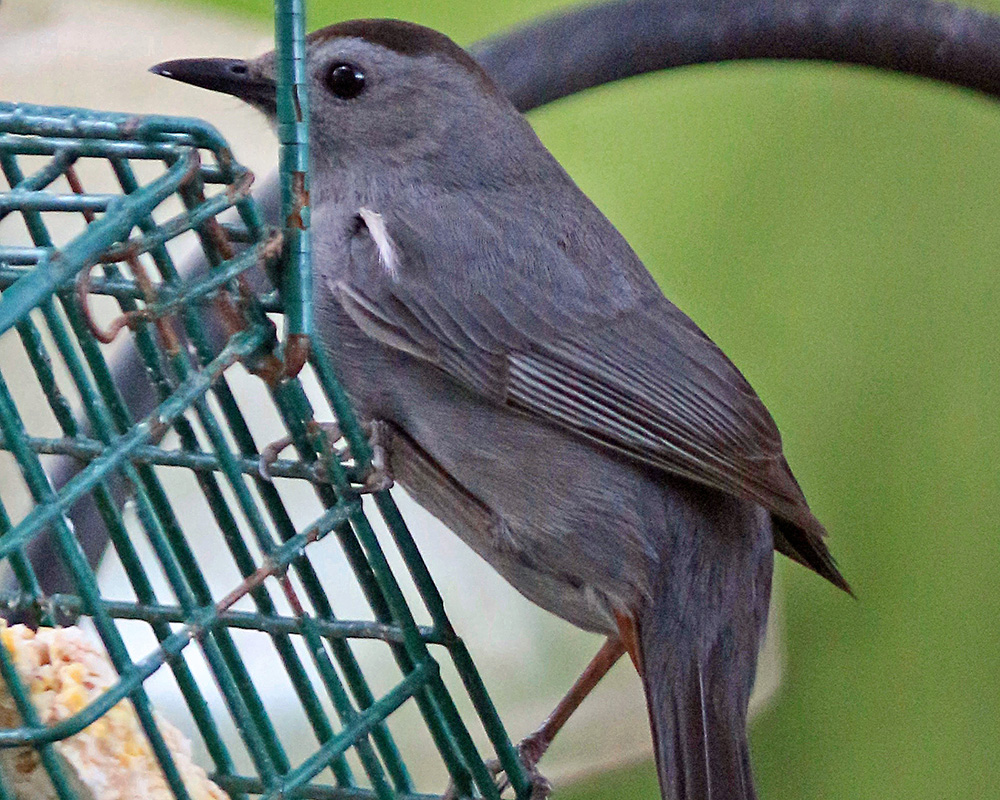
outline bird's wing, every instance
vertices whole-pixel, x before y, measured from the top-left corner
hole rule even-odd
[[[760,503],[779,519],[778,548],[839,585],[843,582],[820,538],[826,533],[812,514],[783,456],[780,436],[770,414],[739,371],[707,336],[651,283],[618,274],[617,302],[596,295],[577,265],[550,261],[573,258],[573,248],[554,246],[541,252],[507,252],[512,257],[545,259],[548,269],[524,264],[504,272],[501,264],[468,264],[483,249],[460,244],[457,251],[436,248],[430,231],[415,231],[407,220],[370,216],[352,241],[350,274],[330,286],[347,312],[363,331],[384,343],[436,365],[459,382],[494,401],[547,420],[655,468]],[[463,261],[457,269],[448,268],[451,259]]]

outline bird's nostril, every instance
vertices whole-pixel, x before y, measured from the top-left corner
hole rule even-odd
[[[247,69],[246,65],[242,64],[233,64],[230,68],[231,73],[238,75],[244,75],[247,73]]]

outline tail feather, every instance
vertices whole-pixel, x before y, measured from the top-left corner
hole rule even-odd
[[[840,589],[854,597],[852,589],[839,570],[823,539],[825,532],[821,525],[813,518],[814,525],[810,528],[805,528],[775,516],[773,520],[774,524],[774,547],[780,552],[795,561],[811,569]]]
[[[750,766],[744,716],[730,697],[714,697],[725,692],[724,688],[713,684],[696,660],[674,680],[664,680],[661,674],[645,682],[659,778],[663,800],[756,800]]]
[[[773,565],[773,525],[770,514],[760,506],[739,499],[697,491],[682,492],[676,485],[668,495],[668,527],[657,585],[636,615],[639,658],[652,729],[657,767],[663,800],[756,800],[746,730],[747,710],[767,618]]]

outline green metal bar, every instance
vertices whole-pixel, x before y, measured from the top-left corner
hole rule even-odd
[[[0,748],[45,743],[62,740],[78,733],[104,715],[119,702],[137,691],[146,679],[166,663],[179,655],[186,646],[203,635],[206,630],[223,624],[222,615],[213,605],[188,611],[183,627],[161,642],[155,651],[140,661],[131,663],[128,669],[119,669],[119,681],[76,714],[54,725],[28,725],[13,729],[0,730]],[[311,526],[276,550],[271,560],[279,567],[290,563],[306,544],[320,540],[351,514],[353,507],[349,504],[331,509]],[[5,384],[0,384],[0,408],[5,404]],[[105,613],[105,605],[99,601],[96,605]],[[5,648],[0,647],[0,652],[6,652]]]
[[[124,113],[107,112],[71,107],[45,106],[21,103],[0,102],[0,131],[23,135],[77,139],[107,139],[111,141],[146,141],[207,149],[221,155],[224,160],[231,162],[232,158],[226,141],[213,126],[201,120],[190,118],[152,115],[140,116]]]
[[[90,483],[66,485],[79,494],[93,491],[100,507],[110,472],[120,470],[136,485],[139,518],[180,604],[162,605],[145,589],[142,564],[125,565],[139,602],[108,602],[94,597],[65,536],[62,512],[73,502],[64,492],[47,524],[28,515],[36,534],[49,523],[82,591],[80,598],[39,598],[28,571],[19,578],[22,594],[7,603],[56,610],[60,605],[96,615],[104,639],[106,619],[142,619],[154,626],[161,641],[171,641],[170,625],[203,623],[201,643],[231,713],[250,748],[261,780],[237,776],[225,761],[216,759],[220,784],[235,793],[368,800],[418,798],[386,725],[377,710],[386,698],[374,699],[346,639],[376,637],[386,641],[406,680],[421,670],[433,670],[411,693],[460,793],[471,792],[470,774],[483,796],[499,800],[495,787],[427,649],[429,643],[445,644],[490,738],[521,797],[526,797],[519,763],[464,645],[449,625],[442,602],[387,492],[375,499],[431,615],[434,628],[417,626],[350,484],[367,470],[368,443],[321,353],[312,364],[344,431],[357,466],[349,470],[305,432],[313,410],[296,380],[272,386],[273,399],[299,451],[299,461],[278,461],[271,474],[312,481],[322,502],[336,514],[331,522],[377,619],[374,623],[337,621],[278,491],[256,475],[257,448],[221,370],[208,389],[219,404],[210,406],[206,393],[188,397],[174,419],[163,421],[181,436],[181,450],[166,451],[145,438],[124,451],[120,447],[135,428],[110,384],[110,374],[69,293],[75,272],[63,266],[66,275],[47,292],[58,292],[114,424],[88,388],[90,377],[74,372],[95,436],[83,437],[75,427],[65,426],[61,440],[4,431],[0,445],[15,449],[22,463],[49,451],[93,461],[82,470]],[[74,111],[62,120],[50,109],[0,104],[0,126],[26,135],[0,134],[0,160],[29,151],[67,159],[82,152],[111,159],[129,201],[149,190],[135,182],[126,159],[140,157],[133,137],[158,148],[168,172],[180,165],[186,145],[214,152],[217,164],[194,168],[176,188],[188,211],[159,226],[140,208],[142,236],[129,242],[131,254],[149,251],[163,278],[152,301],[108,264],[87,290],[116,296],[124,310],[140,308],[145,317],[171,322],[179,314],[193,350],[175,353],[170,361],[177,380],[168,377],[149,323],[141,320],[133,329],[163,408],[197,373],[220,357],[206,339],[203,318],[254,256],[226,260],[229,250],[203,227],[222,207],[235,204],[243,226],[225,228],[234,240],[260,242],[264,232],[255,204],[241,192],[234,198],[204,198],[204,184],[220,182],[232,187],[244,174],[212,127],[193,121]],[[314,612],[279,617],[262,585],[247,589],[257,608],[255,613],[210,608],[211,596],[152,466],[191,468],[245,578],[256,568],[214,473],[224,474],[271,570],[294,569]],[[321,744],[306,763],[290,770],[252,687],[242,686],[243,664],[227,633],[230,627],[265,631],[280,649],[302,635],[345,727],[335,735],[326,730],[298,685],[311,683],[295,659],[282,658]],[[1,207],[20,211],[36,241],[35,248],[0,248],[0,284],[8,297],[41,269],[67,253],[50,250],[35,234],[45,229],[36,207],[94,208],[109,195],[37,193],[58,171],[50,164],[34,173],[20,195]],[[288,334],[308,333],[310,310],[307,239],[296,271],[291,261],[284,271],[280,307],[272,294],[261,303],[236,295],[257,344],[242,356],[254,359],[274,341],[264,310],[284,312]],[[180,281],[164,244],[193,228],[214,269],[194,281]],[[286,206],[286,222],[307,228],[305,135],[297,151],[301,176],[293,176],[291,198],[304,206]],[[355,787],[338,766],[348,747],[357,746],[374,788]],[[275,23],[303,32],[301,2],[280,0]],[[114,513],[105,518],[124,563],[132,559]],[[204,452],[183,410],[196,410],[213,452]],[[307,786],[326,766],[333,767],[339,786]],[[320,451],[335,488],[317,483],[316,452]],[[0,537],[0,553],[15,557],[23,538]],[[32,348],[38,380],[45,382],[44,348]],[[366,737],[371,736],[393,783],[390,789]],[[42,390],[58,405],[60,396],[54,381]],[[49,301],[41,307],[51,328],[55,309]],[[354,700],[349,701],[332,662],[335,660]],[[360,718],[371,727],[345,739]],[[295,122],[306,133],[301,104]],[[70,342],[53,330],[61,351]],[[250,494],[245,475],[256,483],[256,495]],[[302,316],[302,331],[296,331],[295,314]],[[68,405],[55,413],[64,423]],[[76,138],[68,149],[60,137]],[[295,58],[290,61],[294,89]],[[43,141],[27,134],[46,133]]]
[[[176,657],[193,639],[192,631],[197,627],[205,627],[210,623],[196,616],[194,621],[162,642],[151,655],[125,670],[119,671],[118,682],[103,692],[83,709],[70,717],[53,725],[29,724],[17,728],[0,730],[0,748],[45,744],[63,740],[78,733],[105,715],[116,705],[140,689],[144,681],[163,666],[167,661]]]
[[[228,708],[235,719],[258,770],[274,779],[287,768],[286,756],[266,718],[261,700],[251,682],[237,649],[228,632],[223,629],[217,635],[203,642],[203,649],[222,692]],[[202,603],[211,603],[211,595],[174,515],[170,510],[167,498],[158,482],[150,481],[148,487],[154,494],[155,502],[167,527],[167,540],[150,539],[174,589],[189,614],[196,599]],[[215,484],[208,476],[198,475],[199,481],[219,525],[236,525],[228,514],[220,518],[219,506],[224,506]],[[194,439],[194,434],[187,420],[180,416],[174,426],[184,443]],[[179,353],[173,359],[176,369],[177,361],[183,361],[183,355]]]
[[[106,140],[68,140],[57,137],[30,136],[0,132],[0,152],[22,155],[34,155],[39,156],[63,154],[77,158],[106,158],[114,154],[126,158],[147,161],[158,161],[175,160],[185,147],[179,144],[163,144],[132,142],[114,142]],[[218,172],[216,168],[203,165],[201,169]]]
[[[341,753],[367,735],[377,723],[383,720],[417,692],[437,671],[437,662],[429,661],[419,665],[404,678],[402,682],[354,719],[336,738],[324,744],[322,748],[307,759],[287,776],[281,786],[264,795],[261,800],[278,800],[308,782],[323,769],[332,757]]]
[[[199,398],[194,402],[194,407],[220,461],[229,484],[239,506],[264,554],[271,559],[275,546],[266,525],[238,469],[235,458],[227,444],[221,431],[203,399]],[[318,640],[314,640],[309,650],[333,703],[343,721],[350,722],[356,713],[351,705],[335,672],[325,657],[325,652]],[[390,800],[390,790],[385,780],[381,766],[365,740],[356,743],[359,756],[369,776],[383,800]],[[309,639],[309,632],[307,628],[303,632]],[[308,619],[303,619],[303,625],[308,626]]]
[[[385,772],[375,753],[369,736],[393,709],[387,710],[384,716],[374,716],[377,702],[360,711],[354,707],[335,669],[318,631],[316,620],[307,615],[302,615],[301,631],[314,662],[339,717],[346,726],[338,736],[324,742],[314,758],[322,754],[327,762],[315,762],[320,765],[319,769],[302,782],[319,773],[331,757],[339,757],[344,752],[332,744],[345,735],[353,728],[357,728],[357,735],[349,744],[353,745],[379,800],[393,800],[394,792],[386,778]],[[357,727],[360,720],[368,720],[371,714],[371,724],[363,729]]]
[[[446,643],[460,677],[469,695],[517,797],[527,797],[531,792],[531,783],[494,705],[463,641],[457,636],[446,614],[441,596],[391,495],[387,491],[377,493],[374,499],[400,551],[434,623],[434,628]]]
[[[42,724],[30,699],[29,691],[24,685],[18,674],[11,655],[5,647],[0,646],[0,676],[13,700],[23,724],[30,727],[38,727]],[[59,800],[76,800],[76,795],[71,786],[60,759],[51,744],[47,743],[36,749],[52,783]]]
[[[51,360],[43,346],[38,330],[34,323],[29,318],[18,323],[16,327],[29,359],[58,424],[65,430],[67,425],[75,424],[70,404],[59,389],[52,368]],[[23,590],[30,590],[35,597],[41,593],[41,589],[23,549],[19,549],[10,555],[10,563],[15,576]],[[5,535],[11,528],[9,517],[4,509],[0,514],[0,530]],[[51,621],[46,615],[44,621]]]
[[[308,784],[286,792],[286,796],[291,800],[375,800],[375,795],[372,790],[360,787],[335,787],[312,784]],[[239,790],[254,794],[263,794],[267,789],[260,780],[242,776],[220,776],[212,775],[211,778],[223,789],[230,792]],[[396,793],[394,800],[441,800],[440,794],[429,794],[406,791]]]
[[[459,793],[467,791],[470,771],[485,797],[499,799],[496,788],[460,718],[452,710],[453,706],[442,683],[438,677],[429,684],[428,691],[417,695],[417,702]],[[375,611],[397,621],[403,632],[403,647],[393,652],[405,674],[431,658],[420,638],[412,616],[365,515],[361,512],[351,515],[351,527],[364,551],[365,560],[384,607]],[[329,448],[323,448],[323,441],[317,441],[314,446],[319,450],[324,450],[324,466],[341,493],[350,491],[343,468],[335,458],[330,457]],[[347,404],[337,411],[342,427],[348,420],[360,431]],[[330,391],[339,392],[339,385],[334,382],[329,384]]]
[[[21,589],[21,593],[25,594],[33,600],[41,596],[41,589],[30,563],[24,554],[23,550],[19,550],[11,555],[10,560],[11,569]],[[10,518],[5,508],[0,502],[0,542],[12,526]],[[51,617],[46,613],[39,616],[44,623],[51,622]]]
[[[194,145],[180,142],[170,143],[98,140],[69,140],[58,137],[30,136],[0,132],[0,152],[23,155],[55,155],[63,153],[72,158],[125,158],[135,160],[173,162],[187,148]],[[199,169],[204,179],[211,183],[226,183],[219,166],[203,163]]]
[[[5,196],[16,196],[21,192],[35,192],[44,189],[64,174],[67,168],[74,163],[76,156],[67,148],[61,148],[54,153],[50,162],[27,179],[23,179],[17,182]],[[18,206],[14,205],[14,210],[18,210]]]
[[[306,336],[312,332],[312,285],[310,256],[309,161],[309,101],[307,87],[305,32],[305,0],[279,0],[275,4],[275,24],[278,131],[282,218],[285,236],[286,260],[282,275],[283,283],[282,290],[289,336]]]
[[[467,731],[458,733],[464,744],[460,744],[453,729],[454,716],[442,707],[440,689],[433,694],[418,697],[418,705],[459,793],[467,792],[469,788],[469,769],[466,762],[469,740]],[[371,450],[337,378],[331,362],[322,348],[311,349],[311,360],[326,398],[337,418],[356,460],[363,466],[371,464]],[[384,598],[379,605],[372,605],[379,620],[397,619],[395,607],[391,610],[387,599],[381,592],[386,591],[371,562],[371,547],[365,547],[365,554],[362,558],[367,568],[372,571],[370,581],[376,585],[380,596]],[[485,797],[497,797],[496,788],[483,768],[476,776],[477,784],[488,780],[490,786],[481,788]],[[404,672],[412,668],[412,654],[407,650],[398,650],[394,652]],[[340,491],[344,490],[345,477],[337,472],[338,464],[328,462],[328,469],[340,485]],[[369,542],[376,537],[362,516],[361,525],[369,531]],[[362,585],[372,602],[371,589],[363,578]],[[474,762],[483,767],[477,752]],[[363,538],[355,525],[358,541]],[[374,548],[380,553],[377,542]]]
[[[404,636],[398,626],[359,620],[329,620],[316,618],[313,623],[319,636],[329,639],[359,639],[402,642]],[[150,622],[184,623],[188,620],[189,611],[181,607],[150,603],[104,600],[100,604],[112,618]],[[230,610],[218,616],[219,624],[229,628],[261,631],[267,633],[300,634],[302,625],[301,618]],[[47,597],[42,601],[18,592],[0,595],[0,610],[22,612],[41,606],[62,619],[73,619],[80,616],[82,609],[81,599],[74,595],[56,594]],[[421,637],[429,644],[440,645],[445,644],[431,627],[420,626]]]
[[[334,641],[332,646],[343,669],[352,685],[352,689],[363,705],[372,700],[356,662],[344,643]],[[224,385],[215,391],[231,429],[239,440],[243,441],[243,448],[253,448],[252,439],[242,420],[235,402]],[[387,731],[380,728],[376,733],[376,741],[385,756],[395,781],[405,789],[409,784],[409,780]],[[274,519],[279,528],[291,530],[291,523],[281,505],[280,500],[270,485],[258,482],[259,489],[268,501]],[[188,189],[185,203],[199,202],[200,189],[196,182]],[[304,563],[297,563],[296,568],[307,585],[311,582],[319,586],[313,575],[301,574],[305,568]],[[215,250],[213,242],[205,242],[210,261],[218,261],[218,254]],[[249,230],[253,230],[256,224],[254,214],[247,213],[242,215]],[[262,528],[259,521],[253,524],[254,530],[260,532]],[[200,337],[196,337],[196,346],[203,351]],[[245,510],[249,507],[245,497],[240,501]],[[245,487],[235,489],[239,497],[245,491]],[[255,512],[251,512],[251,519],[255,516]],[[328,737],[321,735],[321,740]]]
[[[0,246],[0,290],[6,289],[15,282],[32,271],[42,257],[51,256],[55,248]],[[113,278],[106,276],[92,277],[88,286],[88,293],[94,295],[106,295],[125,300],[144,299],[144,293],[132,280],[119,277]],[[203,306],[217,297],[217,284],[223,280],[221,276],[207,279],[208,283],[193,296],[183,298],[193,304]],[[232,263],[224,270],[225,279],[229,280],[249,268],[249,265]],[[71,278],[58,287],[59,292],[73,288],[74,282]],[[163,285],[163,290],[175,295],[181,295],[175,286]],[[194,287],[202,286],[198,281],[192,281],[190,285]],[[273,305],[264,310],[279,310]],[[21,265],[31,265],[30,269]]]
[[[220,642],[224,652],[223,658],[229,670],[235,672],[236,681],[226,683],[239,688],[244,694],[247,711],[251,714],[252,724],[240,726],[245,735],[252,735],[259,744],[252,749],[259,750],[260,745],[266,746],[280,773],[286,771],[290,766],[258,696],[232,642],[225,636]],[[242,574],[246,577],[254,571],[253,560],[243,541],[239,528],[214,480],[199,474],[198,481]],[[318,700],[290,642],[279,636],[275,640],[275,644],[317,736],[322,741],[333,735]],[[197,582],[197,592],[203,598],[211,595],[200,573],[197,564],[178,531],[175,541],[188,575]],[[177,272],[165,248],[156,245],[151,252],[162,276],[169,281],[177,280]],[[137,184],[134,175],[126,163],[114,158],[111,163],[125,192],[136,190]],[[186,423],[177,427],[183,446],[187,449],[195,448],[198,441]],[[259,588],[250,594],[263,612],[274,612],[266,590]],[[346,761],[333,764],[338,780],[348,784],[352,779]],[[188,330],[194,333],[197,342],[203,342],[196,315],[188,313],[186,317]],[[230,394],[223,378],[214,387],[215,394],[225,399]],[[175,356],[175,368],[183,371],[189,369],[182,354]],[[140,220],[140,226],[145,230],[154,229],[153,220]],[[184,200],[190,206],[191,196]]]
[[[147,252],[155,247],[188,231],[200,228],[206,222],[232,206],[240,199],[249,195],[250,189],[250,180],[246,180],[227,186],[225,191],[203,200],[193,209],[157,225],[150,234],[129,240],[124,249],[130,255],[137,255]],[[106,254],[112,258],[119,256],[119,248],[114,248]],[[267,244],[263,242],[256,244],[253,249],[256,254]],[[82,199],[96,196],[92,195],[84,196],[73,195]],[[247,264],[237,273],[252,266]],[[197,176],[198,182],[204,183],[201,177]],[[113,198],[121,195],[109,195]]]
[[[66,518],[57,513],[53,526],[57,536],[57,543],[79,589],[86,608],[92,616],[97,629],[119,674],[124,673],[131,662],[120,634],[112,621],[99,606],[100,594],[96,580]],[[0,423],[34,500],[44,508],[58,505],[58,501],[36,456],[23,443],[24,427],[4,380],[0,380]],[[153,708],[141,685],[133,690],[130,699],[148,740],[163,770],[168,784],[178,800],[190,800],[173,758],[155,722]],[[8,539],[16,538],[20,526],[7,534]]]
[[[51,248],[44,248],[20,246],[8,246],[0,245],[0,263],[7,265],[35,265],[41,258],[49,256],[53,252]],[[6,288],[6,285],[31,271],[23,269],[10,272],[11,277],[0,277],[0,288]],[[0,275],[6,275],[6,265]]]
[[[131,545],[117,512],[102,486],[98,484],[98,505],[112,535],[113,541],[136,591],[140,598],[153,596],[135,552]],[[173,668],[176,676],[202,733],[219,768],[231,768],[231,764],[204,703],[186,666],[182,663]],[[97,400],[80,368],[59,321],[49,310],[51,303],[45,303],[43,307],[52,332],[82,395],[93,424],[105,432],[108,437],[112,435],[107,418],[98,413]],[[151,535],[155,533],[149,522],[148,501],[134,475],[129,475],[134,485],[140,489],[138,495],[140,516]],[[81,343],[88,355],[91,366],[96,369],[104,366],[99,353],[94,354],[92,342],[82,338]],[[170,633],[169,627],[153,626],[161,640]],[[105,388],[110,386],[110,378],[106,373],[103,377]],[[77,319],[75,325],[79,336],[82,325]],[[164,563],[169,576],[171,565]],[[69,307],[71,322],[74,315]],[[119,409],[120,419],[125,411]],[[126,474],[130,474],[130,467],[126,467]],[[123,669],[121,664],[117,664],[119,671]],[[128,424],[123,418],[122,425]],[[220,750],[223,757],[219,759]]]
[[[165,402],[152,414],[119,439],[100,457],[96,459],[67,483],[58,497],[46,498],[46,502],[32,510],[0,543],[0,558],[5,557],[17,547],[21,546],[47,525],[61,518],[69,507],[128,458],[133,450],[159,435],[168,426],[199,396],[208,391],[212,382],[223,370],[252,353],[261,345],[264,336],[258,331],[236,335],[204,373],[194,374]],[[7,446],[13,448],[16,443],[9,430],[3,429]],[[25,444],[25,452],[31,453]]]
[[[313,418],[312,409],[299,383],[291,380],[278,386],[272,393],[301,458],[313,460],[317,451],[325,451],[322,442],[309,443],[302,420]],[[377,581],[353,531],[349,526],[342,526],[338,533],[341,544],[376,618],[382,623],[392,623],[394,618],[386,602],[384,593]],[[387,731],[376,729],[375,740],[399,788],[405,790],[410,781],[398,752]],[[415,698],[438,748],[451,748],[450,736],[435,708],[423,692]],[[328,504],[336,502],[336,495],[347,496],[352,495],[342,465],[327,453],[325,464],[337,487],[336,493],[328,486],[317,485],[316,490],[322,502]],[[341,663],[362,708],[373,702],[370,691],[351,655],[351,662]],[[321,617],[326,617],[332,613],[320,587],[312,588],[312,582],[306,582],[307,590]],[[402,672],[406,674],[414,668],[415,663],[403,646],[395,645],[390,648]],[[456,779],[461,781],[461,773],[457,772]]]
[[[172,194],[185,182],[191,179],[192,169],[198,162],[192,154],[181,159],[162,176],[151,182],[141,193],[119,198],[109,205],[108,213],[90,225],[86,231],[61,250],[39,263],[38,267],[5,291],[0,298],[0,336],[29,314],[31,310],[56,291],[58,287],[88,265],[94,263],[102,250],[127,235],[137,217],[149,215],[155,207]]]
[[[334,735],[318,699],[294,649],[287,637],[277,635],[272,638],[317,737],[322,743]],[[199,480],[208,491],[207,498],[221,529],[243,575],[248,577],[254,570],[253,559],[247,549],[240,530],[217,486],[203,475]],[[256,729],[265,732],[264,743],[271,745],[272,756],[284,773],[290,766],[262,705],[254,704]],[[239,497],[242,509],[260,538],[263,526],[252,500],[246,495],[246,485],[229,473],[230,484]],[[220,448],[228,452],[224,439],[216,424],[212,415],[204,405],[196,403],[200,419],[218,452]],[[214,392],[231,424],[242,422],[230,391],[221,380],[215,387]],[[273,613],[274,609],[270,598],[264,588],[258,588],[250,593],[261,612]],[[204,354],[206,350],[203,334],[196,318],[188,314],[188,331],[192,334],[199,352]],[[339,781],[347,785],[353,780],[347,762],[338,759],[332,766]],[[194,185],[185,194],[185,204],[200,202],[200,187]],[[218,261],[218,254],[206,236],[202,239],[211,260]],[[165,259],[162,267],[170,275],[174,274],[173,266]],[[182,358],[178,363],[178,369],[188,369]],[[232,667],[239,669],[243,667],[237,660]],[[223,471],[227,472],[232,468],[223,463]]]
[[[364,548],[377,579],[386,591],[387,600],[404,633],[404,644],[410,655],[418,664],[430,658],[425,645],[420,641],[416,626],[402,593],[391,572],[390,568],[375,534],[364,513],[352,514],[350,520]],[[438,707],[461,757],[464,767],[469,770],[483,796],[492,800],[501,800],[493,777],[486,768],[473,741],[445,687],[439,677],[429,683],[430,695]],[[464,788],[459,782],[459,793]]]
[[[329,645],[359,708],[366,709],[374,703],[374,696],[351,649],[343,641],[332,640]],[[393,739],[386,726],[379,724],[373,729],[373,740],[380,753],[397,791],[409,791],[412,787],[412,782]],[[321,624],[335,623],[334,614],[317,575],[308,560],[304,558],[294,564],[298,576]],[[258,485],[282,538],[286,540],[294,528],[274,487],[268,482]],[[283,410],[286,404],[297,404],[301,413],[298,419],[311,418],[312,412],[301,391],[301,386],[294,382],[285,382],[274,388],[273,397],[282,398],[285,402],[277,401]],[[302,427],[291,422],[285,422],[301,441],[306,437]],[[250,440],[249,430],[234,428],[238,439]],[[315,460],[314,454],[307,450],[307,455]]]
[[[330,646],[344,676],[360,708],[365,709],[374,702],[374,697],[352,652],[345,642],[334,639],[330,641]],[[387,727],[378,724],[373,731],[373,738],[398,791],[408,791],[412,786],[409,776]],[[331,622],[336,623],[333,613],[319,580],[307,558],[303,558],[294,562],[293,566],[317,615],[321,620],[320,624]],[[287,541],[294,533],[294,526],[273,484],[257,479],[257,488],[282,539]],[[237,409],[230,406],[229,399],[225,397],[222,407],[236,441],[244,452],[256,452],[250,432]],[[287,388],[297,384],[292,381],[278,385],[274,392],[275,396],[284,395]],[[299,419],[313,416],[310,411]],[[302,396],[300,391],[295,396]]]
[[[56,211],[63,212],[87,211],[104,212],[111,204],[120,201],[120,195],[112,194],[65,195],[44,191],[23,191],[15,189],[0,196],[0,215],[4,215],[16,210]]]
[[[81,712],[54,726],[30,726],[0,732],[0,748],[57,741],[77,733],[100,718],[115,705],[142,685],[143,681],[176,655],[203,631],[225,623],[225,617],[210,607],[187,612],[181,619],[186,622],[185,627],[160,643],[160,648],[148,657],[136,663],[126,671],[120,671],[120,681]],[[276,550],[272,555],[272,560],[278,567],[289,564],[308,543],[318,541],[349,515],[351,504],[331,509],[315,523]],[[113,604],[99,603],[105,610]]]
[[[136,464],[139,479],[131,478],[138,491],[139,516],[172,588],[188,612],[194,608],[196,594],[203,603],[210,602],[210,594],[186,547],[183,535],[159,481],[146,465]],[[202,648],[219,684],[228,708],[246,737],[248,748],[260,769],[266,774],[273,774],[270,757],[265,751],[265,743],[273,740],[268,731],[260,732],[248,722],[260,718],[262,705],[246,674],[236,648],[227,631],[222,630],[202,642]],[[232,771],[231,760],[202,696],[197,691],[185,692],[185,683],[180,683],[190,710],[218,769]],[[170,396],[172,385],[162,372],[156,346],[146,329],[141,327],[136,330],[137,345],[162,400]],[[139,561],[128,554],[122,560],[140,600],[144,597],[146,584]],[[180,416],[173,423],[182,440],[193,435],[185,417]],[[145,230],[153,226],[152,220],[139,220],[139,227]],[[119,160],[112,158],[112,166],[119,172]],[[115,404],[125,425],[124,409]],[[103,375],[104,385],[109,385],[111,376]],[[101,367],[98,353],[92,361]],[[92,349],[92,343],[82,342],[87,350]],[[190,580],[197,582],[194,596]],[[153,624],[161,640],[164,634]],[[130,309],[125,303],[122,310]]]
[[[203,401],[195,402],[195,408],[219,458],[231,489],[236,495],[238,504],[249,523],[266,558],[273,562],[275,549],[266,532],[266,527],[241,475],[236,469],[233,457],[213,416]],[[285,667],[292,679],[293,686],[299,694],[316,735],[321,743],[333,737],[333,731],[328,722],[296,651],[287,635],[275,634],[272,638]],[[230,546],[242,553],[240,568],[245,576],[253,573],[253,561],[245,546],[242,535],[234,520],[231,531],[227,536]],[[268,614],[274,614],[274,605],[266,591],[261,588],[250,593],[261,612]],[[350,774],[346,762],[334,765],[342,781],[350,782]],[[265,715],[260,724],[271,724]],[[293,555],[297,557],[302,550],[294,550]]]
[[[42,303],[42,311],[56,344],[83,399],[91,423],[108,443],[115,434],[115,430],[100,396],[93,390],[51,301]],[[95,501],[137,597],[148,602],[153,599],[153,592],[112,497],[103,482],[95,485]],[[187,665],[182,661],[172,665],[172,671],[218,769],[231,771],[232,763],[205,702]],[[71,302],[66,308],[69,318],[96,378],[106,388],[103,396],[117,412],[120,430],[124,430],[130,422],[119,397],[112,390],[111,381],[104,362],[85,329],[74,306]],[[141,483],[131,466],[125,465],[125,474],[136,489],[139,514],[155,546],[163,535],[151,508],[157,505],[149,500],[143,484],[156,483],[148,473]],[[52,244],[38,212],[27,211],[25,215],[33,240],[38,244]],[[4,173],[11,185],[22,185],[24,176],[10,156],[0,156]],[[75,419],[57,413],[65,433],[77,433]],[[170,635],[170,627],[164,623],[153,623],[153,630],[161,641]],[[140,352],[153,346],[146,331],[140,329],[137,333]],[[29,353],[39,344],[36,338],[24,341]],[[169,393],[170,386],[159,380],[165,398]],[[172,575],[171,565],[160,558],[168,576]],[[176,580],[172,580],[175,591],[179,591]],[[105,269],[114,272],[113,265]],[[19,323],[19,328],[31,323]],[[154,365],[150,365],[151,372],[155,373]]]
[[[106,414],[101,412],[97,395],[93,390],[52,302],[47,299],[40,308],[57,347],[80,393],[92,424],[103,433],[106,442],[110,441],[114,433]],[[26,350],[55,415],[65,434],[74,435],[78,433],[76,421],[56,385],[44,346],[30,318],[21,322],[17,326]],[[101,483],[95,487],[95,499],[100,514],[108,528],[113,542],[140,598],[152,598],[152,590],[147,582],[115,504],[105,485]],[[26,211],[24,215],[34,241],[38,244],[52,244],[38,212]],[[0,158],[5,176],[12,186],[22,186],[32,180],[26,178],[12,158],[4,156]],[[191,691],[194,684],[192,679],[184,674],[186,667],[182,666],[175,670],[182,690]],[[91,365],[102,364],[99,354],[95,355],[90,348]],[[169,629],[163,629],[160,635],[169,635]],[[142,507],[143,496],[140,492],[140,512]],[[142,580],[142,586],[137,582],[136,575]]]
[[[388,492],[375,495],[376,502],[430,613],[438,631],[450,642],[448,646],[463,681],[503,767],[510,770],[508,774],[518,798],[527,797],[532,789],[515,750],[464,644],[454,633],[444,609],[443,602],[402,518]],[[370,463],[370,448],[366,439],[358,426],[344,423],[354,421],[349,402],[341,389],[331,362],[321,348],[314,348],[312,360],[328,400],[337,415],[353,453],[359,461]]]
[[[155,445],[136,447],[129,459],[132,463],[181,468],[198,472],[217,472],[221,470],[221,463],[216,455],[199,450],[167,450]],[[71,456],[82,461],[89,461],[98,457],[104,452],[106,445],[100,441],[80,435],[60,438],[37,437],[27,436],[27,444],[35,452],[41,454]],[[318,483],[322,481],[314,466],[300,462],[280,459],[268,466],[268,472],[272,478],[290,478]],[[259,458],[245,456],[237,459],[237,467],[243,475],[255,476],[259,474]],[[5,449],[5,440],[0,434],[0,449]]]
[[[163,299],[157,302],[147,304],[144,311],[147,317],[154,319],[167,316],[185,306],[217,296],[219,290],[227,287],[235,277],[263,262],[266,256],[267,243],[260,243],[250,248],[204,276],[182,285],[181,292],[173,285],[164,286],[160,292]]]
[[[0,291],[5,290],[16,281],[31,272],[43,256],[49,256],[54,252],[54,248],[37,248],[6,246],[0,246]],[[124,300],[142,299],[144,295],[132,280],[120,278],[112,279],[105,276],[91,277],[87,292],[92,295],[105,295]],[[73,288],[74,282],[71,278],[58,287],[56,291],[65,291]],[[198,302],[202,304],[213,299],[210,294]]]

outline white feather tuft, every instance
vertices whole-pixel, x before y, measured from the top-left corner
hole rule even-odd
[[[390,236],[384,219],[382,215],[362,206],[359,212],[377,248],[380,264],[394,281],[398,278],[398,262],[395,245]]]

